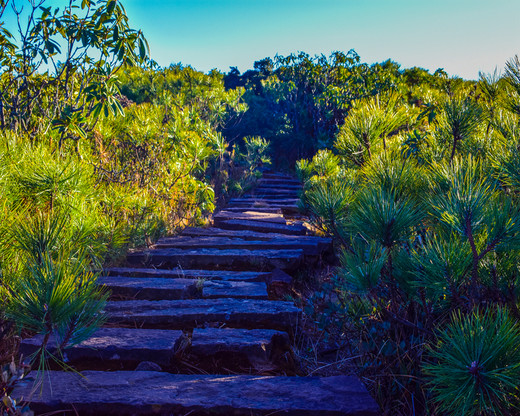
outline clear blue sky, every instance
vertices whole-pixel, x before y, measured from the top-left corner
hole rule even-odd
[[[123,0],[132,25],[143,30],[150,44],[152,57],[162,66],[180,62],[204,71],[216,68],[227,72],[230,66],[237,66],[242,72],[253,67],[254,61],[277,54],[285,55],[293,52],[304,51],[313,54],[342,50],[355,49],[365,63],[379,62],[391,58],[405,67],[419,66],[432,70],[443,68],[450,74],[472,79],[477,78],[479,70],[490,73],[496,66],[501,70],[506,60],[520,53],[520,0],[254,0]]]

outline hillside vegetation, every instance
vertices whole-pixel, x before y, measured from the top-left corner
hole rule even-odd
[[[519,408],[520,350],[519,302],[520,288],[520,59],[510,59],[503,75],[496,73],[470,81],[418,68],[402,69],[393,60],[368,66],[354,51],[313,57],[303,53],[258,60],[253,70],[242,74],[234,67],[227,75],[216,71],[205,74],[180,64],[160,69],[151,58],[143,33],[132,28],[120,0],[72,0],[65,8],[25,1],[0,0],[0,325],[0,363],[10,362],[20,332],[47,335],[33,363],[43,369],[49,357],[46,346],[50,333],[58,333],[61,349],[81,341],[100,325],[107,294],[95,284],[101,266],[120,263],[130,248],[148,245],[164,234],[173,234],[186,225],[202,224],[221,199],[240,192],[254,182],[256,168],[268,163],[267,149],[280,169],[295,169],[305,185],[300,204],[316,231],[333,237],[339,266],[332,279],[307,301],[307,312],[337,348],[352,351],[361,373],[385,414],[491,415],[514,414]],[[8,395],[21,373],[13,365],[1,376],[0,393]],[[9,33],[4,22],[13,5],[23,24]]]
[[[503,76],[482,74],[478,81],[463,81],[439,71],[432,75],[418,68],[402,70],[392,61],[370,67],[351,61],[338,68],[338,53],[328,60],[300,55],[278,60],[274,72],[245,94],[251,104],[245,117],[261,128],[262,114],[251,111],[268,103],[287,120],[285,138],[272,137],[273,147],[295,146],[298,155],[315,154],[296,163],[297,172],[305,185],[301,206],[317,230],[333,237],[340,265],[333,277],[308,303],[308,311],[339,348],[349,350],[358,357],[362,372],[386,414],[427,414],[472,415],[513,414],[518,408],[518,378],[520,374],[519,330],[518,319],[520,226],[519,185],[520,62],[516,57],[508,62]],[[272,85],[285,92],[272,101]],[[344,100],[328,101],[335,93]],[[338,93],[338,84],[350,93]],[[347,80],[355,79],[352,91]],[[282,80],[290,72],[290,81]]]

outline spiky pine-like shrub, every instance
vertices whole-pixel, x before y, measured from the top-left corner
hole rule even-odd
[[[481,416],[513,414],[519,411],[520,347],[520,324],[503,309],[498,308],[485,311],[477,309],[467,316],[460,313],[454,314],[450,323],[439,335],[437,342],[430,348],[430,359],[424,368],[433,397],[438,412],[455,416]]]
[[[43,369],[50,355],[59,361],[60,355],[65,348],[78,343],[87,338],[103,321],[103,311],[107,295],[96,283],[97,275],[91,272],[92,262],[88,239],[70,240],[66,227],[69,222],[69,217],[62,213],[54,213],[50,215],[39,215],[22,223],[18,222],[16,227],[4,241],[8,247],[2,247],[3,261],[8,260],[8,264],[3,263],[1,292],[4,299],[5,316],[19,327],[42,336],[42,344],[34,359],[38,368]],[[49,345],[51,337],[54,344]]]

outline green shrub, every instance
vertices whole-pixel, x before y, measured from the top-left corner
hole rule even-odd
[[[504,310],[499,308],[485,311],[477,310],[468,315],[454,314],[451,321],[440,334],[437,341],[430,350],[430,362],[425,365],[425,371],[433,396],[433,400],[439,412],[451,415],[469,416],[513,414],[519,410],[520,348],[520,325]]]

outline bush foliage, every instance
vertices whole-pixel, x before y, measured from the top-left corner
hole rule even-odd
[[[364,375],[371,383],[385,414],[427,414],[474,415],[511,414],[518,411],[518,335],[520,212],[517,187],[520,115],[516,110],[519,62],[516,58],[507,63],[505,76],[484,75],[476,82],[464,81],[439,73],[410,82],[411,71],[400,71],[393,85],[382,87],[375,95],[355,101],[339,126],[330,150],[319,150],[312,159],[299,160],[296,170],[306,185],[302,203],[316,229],[333,237],[341,262],[327,296],[320,292],[309,304],[309,310],[340,345],[347,344],[360,355]],[[328,305],[319,304],[329,298]]]
[[[186,225],[201,224],[214,209],[218,197],[232,191],[227,177],[238,168],[234,165],[265,162],[266,143],[259,138],[245,144],[243,163],[238,160],[243,151],[229,146],[221,132],[222,126],[244,111],[245,105],[240,99],[244,90],[225,90],[222,74],[215,71],[207,74],[179,65],[160,68],[149,58],[146,40],[141,32],[130,27],[122,2],[115,0],[74,0],[59,8],[51,3],[10,0],[0,2],[0,293],[3,300],[0,310],[0,329],[7,334],[14,323],[17,329],[44,335],[41,351],[32,359],[42,369],[49,357],[47,344],[52,335],[58,342],[58,352],[85,339],[103,320],[102,312],[107,296],[96,284],[97,275],[103,266],[120,263],[129,248],[150,244],[161,235],[175,232]],[[18,32],[10,33],[2,23],[6,17],[21,21]],[[253,143],[265,146],[258,151]]]
[[[214,70],[206,74],[180,64],[160,69],[150,58],[146,38],[130,25],[121,0],[71,0],[66,6],[56,7],[50,1],[0,0],[0,297],[0,334],[23,330],[42,334],[44,341],[33,362],[43,368],[48,358],[47,343],[56,334],[60,350],[83,340],[103,321],[102,310],[108,295],[95,284],[101,266],[119,263],[128,249],[149,244],[159,236],[203,221],[225,197],[253,186],[260,168],[272,163],[281,169],[293,165],[305,185],[301,203],[316,231],[332,236],[340,264],[332,282],[308,302],[308,310],[340,348],[347,345],[358,353],[364,379],[369,383],[385,414],[489,415],[518,413],[520,255],[520,60],[516,57],[507,62],[504,75],[483,73],[478,81],[464,81],[439,70],[432,74],[420,68],[401,69],[393,60],[368,66],[354,51],[312,57],[304,53],[257,60],[254,69],[242,74],[234,67],[227,75]],[[23,374],[12,365],[4,380],[4,395]],[[11,34],[4,23],[8,15],[25,22]]]

